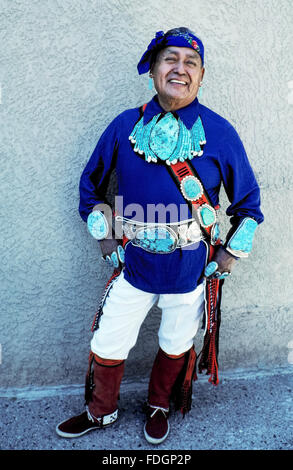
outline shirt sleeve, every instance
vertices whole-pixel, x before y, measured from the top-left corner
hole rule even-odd
[[[265,220],[260,208],[260,190],[243,145],[241,140],[234,128],[231,126],[226,130],[226,135],[221,144],[219,163],[224,187],[230,203],[225,213],[231,218],[232,232],[237,229],[243,219],[248,217],[253,219],[259,224]],[[227,236],[227,240],[231,235],[231,230]]]
[[[114,119],[101,136],[80,178],[79,189],[80,195],[79,212],[82,219],[86,222],[89,214],[90,214],[94,206],[100,203],[109,204],[106,198],[106,194],[111,174],[116,165],[117,154],[119,143],[119,116]]]

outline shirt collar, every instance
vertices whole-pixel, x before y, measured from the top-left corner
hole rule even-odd
[[[178,116],[188,129],[191,129],[193,125],[198,117],[199,113],[199,103],[196,97],[195,100],[191,103],[185,107],[174,111],[174,114]],[[146,124],[156,115],[160,113],[166,113],[160,105],[156,94],[149,103],[148,101],[146,108],[144,112],[144,124]]]

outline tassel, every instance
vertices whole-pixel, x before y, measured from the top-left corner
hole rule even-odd
[[[215,342],[215,334],[217,327],[216,323],[214,326],[214,330],[210,336],[207,332],[200,360],[198,367],[201,374],[203,370],[208,371],[205,373],[210,374],[209,382],[214,385],[218,385],[219,381],[218,374],[218,365]]]
[[[172,395],[171,399],[174,401],[175,409],[180,410],[184,418],[186,413],[190,411],[191,407],[192,399],[192,381],[197,379],[195,370],[196,366],[196,353],[193,346],[186,355],[186,361],[184,366],[174,386],[172,391]]]
[[[206,374],[210,374],[209,382],[217,386],[219,382],[218,373],[218,346],[220,322],[220,305],[221,289],[223,282],[216,279],[212,279],[207,281],[206,287],[207,309],[208,316],[203,348],[200,354],[200,359],[198,367],[200,374],[203,370],[207,370]]]

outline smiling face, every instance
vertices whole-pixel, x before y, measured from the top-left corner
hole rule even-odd
[[[198,90],[204,74],[204,69],[202,65],[200,56],[196,51],[190,48],[170,46],[160,51],[152,68],[151,73],[161,106],[167,111],[175,110],[186,106],[192,102],[197,96]]]

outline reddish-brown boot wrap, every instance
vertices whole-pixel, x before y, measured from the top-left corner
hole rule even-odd
[[[173,387],[185,363],[185,354],[178,356],[169,356],[161,349],[159,349],[153,365],[149,385],[148,397],[147,420],[144,429],[144,433],[147,441],[153,444],[159,444],[165,440],[169,433],[169,424],[168,420],[170,399]]]
[[[121,381],[124,373],[124,368],[125,362],[123,361],[103,359],[94,354],[90,354],[89,363],[89,369],[86,377],[85,398],[90,414],[95,418],[113,413],[117,409],[117,405]]]

